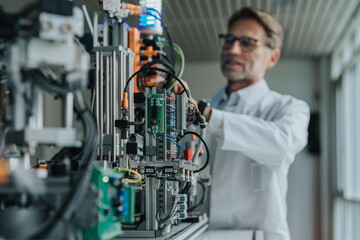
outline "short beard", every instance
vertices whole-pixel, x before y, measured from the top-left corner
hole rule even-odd
[[[250,76],[245,72],[234,74],[235,76],[230,77],[226,74],[225,70],[222,70],[223,75],[230,81],[232,82],[236,82],[251,83],[255,81],[259,77],[257,76]]]

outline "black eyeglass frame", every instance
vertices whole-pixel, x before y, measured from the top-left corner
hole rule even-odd
[[[258,42],[263,43],[263,44],[271,49],[273,49],[276,47],[273,47],[270,43],[262,41],[258,39],[254,39],[254,38],[248,36],[244,36],[238,37],[231,34],[218,34],[219,38],[225,40],[230,36],[234,39],[231,46],[237,41],[239,41],[240,44],[243,48],[242,41],[244,38],[250,40],[250,42],[253,42],[253,46],[255,47],[257,46],[256,43]],[[251,51],[255,48],[251,49],[248,50]],[[224,46],[223,47],[224,49]]]

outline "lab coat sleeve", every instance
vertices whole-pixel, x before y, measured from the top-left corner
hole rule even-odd
[[[210,132],[220,139],[222,150],[235,151],[241,152],[261,164],[274,168],[280,167],[306,146],[307,142],[307,129],[309,121],[309,107],[305,102],[298,100],[294,100],[293,102],[278,112],[276,119],[272,121],[268,121],[252,116],[213,109],[208,128]]]

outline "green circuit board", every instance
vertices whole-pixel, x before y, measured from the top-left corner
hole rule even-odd
[[[164,133],[165,123],[165,113],[164,115],[165,107],[165,99],[164,94],[150,94],[147,99],[147,122],[148,132],[153,133]]]
[[[97,212],[98,218],[96,223],[92,227],[84,229],[83,234],[83,239],[112,239],[121,236],[122,232],[121,227],[121,223],[133,223],[135,218],[135,200],[134,191],[132,186],[124,186],[119,184],[124,177],[124,173],[114,169],[104,169],[100,167],[94,166],[91,178],[91,186],[96,189],[98,193],[97,206]]]

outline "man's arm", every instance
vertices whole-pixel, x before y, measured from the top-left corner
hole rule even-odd
[[[279,167],[284,164],[289,155],[294,155],[303,149],[307,142],[307,130],[309,119],[309,107],[304,101],[294,100],[291,104],[286,107],[274,121],[266,121],[262,119],[251,116],[241,114],[222,111],[208,107],[204,110],[204,114],[209,121],[208,130],[222,140],[221,150],[237,151],[241,152],[259,163],[264,164],[270,167],[275,168]]]

